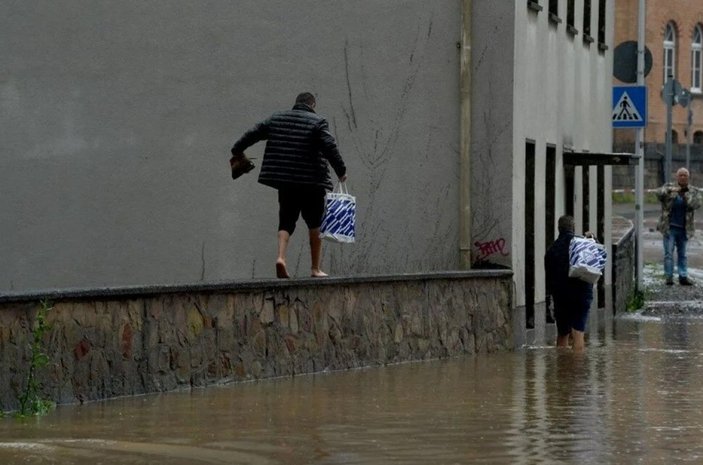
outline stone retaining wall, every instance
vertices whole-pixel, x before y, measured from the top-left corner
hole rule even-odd
[[[46,320],[52,327],[42,342],[51,364],[39,372],[44,397],[64,404],[220,383],[308,373],[512,349],[512,272],[492,270],[448,273],[343,279],[267,281],[215,285],[92,290],[0,296],[0,410],[16,410],[18,393],[23,389],[27,377],[32,329],[41,298],[53,303]]]

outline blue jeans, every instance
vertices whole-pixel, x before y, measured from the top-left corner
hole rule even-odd
[[[687,257],[686,253],[687,241],[686,232],[683,228],[671,227],[668,234],[665,234],[663,238],[664,250],[664,271],[667,278],[673,277],[673,260],[674,246],[677,251],[677,260],[678,274],[680,278],[687,277]]]

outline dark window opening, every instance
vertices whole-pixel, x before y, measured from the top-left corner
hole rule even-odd
[[[538,0],[527,0],[527,8],[533,11],[536,12],[542,11],[542,7],[539,5]]]
[[[549,16],[550,22],[555,23],[560,23],[561,19],[559,17],[558,4],[558,0],[549,0]]]
[[[663,45],[663,50],[664,54],[663,61],[663,83],[665,84],[668,80],[676,77],[675,61],[676,53],[676,32],[673,24],[669,23],[666,27]]]
[[[703,131],[696,131],[693,135],[693,143],[696,144],[703,144]]]
[[[598,42],[600,50],[605,50],[605,43],[606,39],[605,35],[606,31],[606,11],[605,13],[606,5],[606,0],[599,0],[598,25]]]
[[[524,188],[525,208],[524,212],[525,230],[524,245],[525,243],[525,268],[524,272],[525,288],[525,300],[526,324],[528,328],[534,328],[534,322],[535,280],[535,236],[534,232],[535,224],[534,219],[535,213],[534,196],[535,176],[535,143],[527,140],[526,147],[525,172],[525,184]]]
[[[556,191],[556,147],[552,146],[547,146],[546,151],[546,176],[545,221],[545,250],[552,244],[555,239],[556,216],[555,212],[556,208],[556,201],[555,197]]]
[[[574,4],[575,0],[567,0],[567,28],[568,32],[575,35],[579,32],[575,27],[575,6]]]
[[[590,39],[591,33],[591,0],[584,0],[584,5],[583,28],[583,32],[584,36],[588,36]]]
[[[564,164],[565,186],[565,192],[566,200],[565,211],[567,215],[574,216],[575,190],[575,169],[574,165],[568,165]]]
[[[588,166],[584,166],[582,169],[582,216],[583,222],[581,234],[582,233],[590,230],[589,218],[590,206],[590,170]]]
[[[545,252],[556,238],[555,236],[556,222],[557,224],[556,213],[556,147],[549,144],[546,149],[545,184],[545,212],[544,216],[545,234]],[[547,308],[545,312],[546,323],[554,323],[553,316]]]

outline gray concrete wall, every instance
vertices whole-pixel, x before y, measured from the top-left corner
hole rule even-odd
[[[458,268],[459,50],[461,12],[459,0],[317,1],[311,0],[171,1],[39,0],[31,2],[4,2],[0,23],[0,124],[4,130],[0,142],[0,259],[0,290],[157,284],[272,277],[275,257],[277,214],[276,191],[255,183],[258,170],[233,183],[228,174],[228,149],[241,133],[273,111],[290,107],[298,91],[313,91],[318,97],[318,111],[328,118],[349,168],[348,187],[358,200],[358,239],[355,245],[329,245],[324,252],[324,267],[337,276],[368,272],[391,273]],[[295,275],[309,275],[306,234],[296,233],[291,244],[289,267]],[[264,146],[260,143],[249,155],[260,158]]]
[[[235,287],[215,285],[164,288],[116,289],[42,295],[18,295],[0,298],[0,393],[0,411],[18,408],[17,395],[24,390],[29,365],[32,330],[41,297],[54,302],[46,317],[51,329],[42,340],[42,350],[51,358],[48,366],[36,372],[43,398],[69,403],[208,385],[228,381],[238,381],[473,354],[513,349],[511,272],[505,271],[461,272],[344,279],[249,282]]]
[[[513,267],[513,233],[522,234],[514,230],[512,211],[518,199],[513,197],[513,169],[515,148],[513,140],[514,108],[513,82],[516,70],[514,61],[515,37],[515,5],[511,2],[497,2],[482,0],[473,2],[472,19],[472,43],[471,144],[471,212],[472,264],[487,262],[508,267]]]

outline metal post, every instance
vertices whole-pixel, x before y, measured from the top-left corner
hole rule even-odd
[[[635,185],[636,195],[636,244],[636,289],[642,292],[643,274],[643,214],[644,192],[644,129],[639,127],[636,131],[636,144],[635,153],[638,158],[638,164],[636,172],[636,181]],[[637,64],[637,85],[642,87],[645,83],[645,77],[644,73],[645,63],[645,24],[646,12],[645,10],[646,0],[639,0],[638,19]]]
[[[687,137],[686,148],[686,167],[690,172],[690,152],[691,140],[692,134],[691,136],[692,118],[692,102],[689,102],[688,106],[687,123],[687,128],[686,133]]]
[[[669,182],[671,175],[672,151],[672,120],[674,93],[674,78],[670,75],[668,77],[664,87],[664,95],[666,103],[667,115],[667,123],[665,144],[664,183]]]

